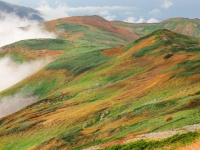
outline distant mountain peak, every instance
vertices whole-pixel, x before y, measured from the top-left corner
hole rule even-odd
[[[35,20],[41,22],[45,21],[44,20],[41,16],[40,12],[37,10],[35,10],[31,8],[20,6],[12,4],[2,1],[0,1],[0,11],[1,13],[10,14],[14,14],[20,17],[21,18],[26,18],[31,20]],[[3,17],[1,16],[0,16],[1,19]]]

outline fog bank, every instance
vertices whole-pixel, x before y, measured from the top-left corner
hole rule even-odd
[[[3,97],[5,98],[0,98],[0,118],[1,118],[5,116],[9,115],[18,111],[32,104],[36,101],[38,97],[34,96],[30,95],[32,94],[27,94],[25,95],[21,93],[18,93],[13,96]]]
[[[50,62],[49,60],[36,60],[31,62],[25,63],[20,64],[15,62],[9,57],[5,57],[1,59],[0,60],[0,92],[22,80],[27,77],[34,73],[42,68]]]
[[[48,38],[56,38],[56,35],[53,33],[46,31],[45,29],[38,25],[38,22],[25,19],[22,19],[17,16],[13,14],[2,14],[1,12],[0,17],[0,47],[16,42],[22,40],[29,39]],[[28,25],[28,28],[24,29],[20,27],[27,27]]]

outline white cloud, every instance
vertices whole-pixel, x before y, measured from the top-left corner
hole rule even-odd
[[[158,23],[159,21],[158,20],[154,18],[149,18],[151,19],[146,20],[143,18],[142,17],[138,19],[133,17],[128,17],[128,18],[124,20],[124,22],[135,23]]]
[[[66,5],[64,5],[58,4],[56,8],[52,8],[46,1],[42,1],[40,5],[40,6],[36,9],[40,11],[43,16],[45,20],[51,20],[60,18],[67,17],[69,16],[67,12],[68,8]]]
[[[135,22],[138,23],[144,23],[145,21],[145,19],[144,18],[140,18]]]
[[[150,19],[145,22],[148,23],[156,23],[160,22],[160,21],[154,18],[150,18]]]
[[[80,16],[87,15],[99,15],[105,18],[106,19],[112,20],[116,18],[116,15],[114,15],[116,12],[133,11],[137,9],[135,7],[117,6],[93,6],[75,7],[71,7],[66,4],[66,3],[64,4],[58,1],[56,2],[54,7],[52,7],[46,2],[48,1],[42,1],[42,2],[38,8],[36,9],[38,10],[42,13],[44,18],[47,20],[51,20],[59,18],[67,17],[77,15],[82,15]]]
[[[31,93],[27,93],[25,94],[21,92],[22,93],[18,93],[12,96],[8,96],[6,97],[0,98],[0,118],[1,118],[16,112],[34,103],[35,103],[38,98],[37,96],[32,96],[32,94]]]
[[[149,14],[156,16],[160,14],[162,12],[158,9],[154,9],[150,11]]]
[[[139,19],[132,17],[128,17],[128,18],[124,20],[124,22],[135,23],[144,23],[145,21],[145,19],[143,18],[139,18]]]
[[[166,9],[172,6],[173,4],[172,0],[162,0],[162,6],[161,4],[162,8],[164,8]]]
[[[105,16],[104,18],[109,21],[112,21],[116,19],[116,16],[114,15],[107,15],[109,16]]]
[[[12,14],[2,14],[1,12],[0,17],[1,15],[0,24],[0,47],[13,43],[17,41],[28,39],[47,38],[56,38],[55,34],[46,31],[40,26],[39,26],[37,22],[28,20],[26,19],[22,19]],[[28,27],[25,29],[23,29],[19,27]]]
[[[136,23],[136,18],[132,17],[128,17],[128,18],[123,21],[125,22],[132,23]]]
[[[129,17],[125,19],[124,22],[135,23],[136,23],[136,18],[132,17]]]
[[[19,64],[15,62],[9,57],[5,57],[1,59],[0,60],[0,91],[2,91],[17,83],[30,75],[34,73],[49,63],[49,60],[38,60],[27,63],[25,63]]]

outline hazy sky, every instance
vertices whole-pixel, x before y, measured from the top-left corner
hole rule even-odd
[[[49,20],[61,17],[69,16],[82,15],[99,15],[109,20],[119,20],[131,22],[152,22],[161,21],[170,18],[178,17],[195,18],[199,18],[200,4],[200,0],[4,0],[7,2],[15,4],[33,8],[42,11],[46,19]]]

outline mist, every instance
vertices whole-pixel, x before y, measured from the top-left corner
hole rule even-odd
[[[13,61],[10,57],[7,56],[1,59],[0,60],[0,92],[8,88],[22,80],[34,73],[42,68],[50,62],[50,60],[36,60],[31,62],[25,63],[20,64]]]
[[[1,118],[16,112],[34,103],[35,103],[38,98],[37,96],[32,96],[32,94],[30,93],[28,94],[19,93],[15,94],[15,95],[2,98],[0,98],[0,118]]]
[[[56,34],[46,31],[38,22],[25,19],[22,19],[13,14],[6,14],[0,13],[0,47],[16,42],[22,40],[30,39],[47,38],[56,38]],[[9,56],[4,56],[6,57],[0,58],[0,92],[12,86],[38,71],[50,62],[50,60],[35,60],[30,62],[22,63],[18,63],[13,61]],[[28,93],[23,91],[20,92],[14,95],[0,98],[0,118],[16,112],[24,108],[29,105],[33,104],[37,99],[39,97],[33,96],[29,91]]]
[[[35,21],[24,19],[22,19],[17,16],[13,14],[2,14],[1,12],[0,17],[0,47],[16,42],[22,40],[29,39],[48,38],[56,38],[56,35],[53,33],[47,31],[41,26],[39,26],[39,23]],[[24,29],[20,27],[27,27],[28,25],[28,28]]]

